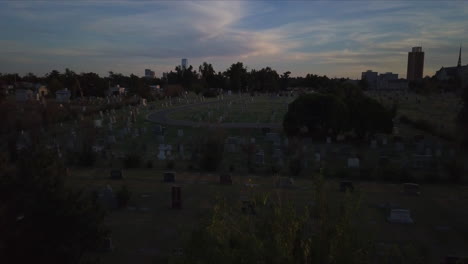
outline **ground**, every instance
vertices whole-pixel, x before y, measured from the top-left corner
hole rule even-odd
[[[173,250],[184,246],[184,241],[193,229],[209,216],[210,209],[218,196],[223,196],[240,206],[240,197],[246,194],[268,192],[281,194],[298,206],[306,206],[312,202],[313,193],[311,176],[295,178],[296,189],[275,189],[274,178],[243,175],[233,175],[233,186],[218,185],[219,174],[177,173],[176,184],[182,186],[183,209],[179,210],[170,209],[170,191],[173,184],[163,183],[161,170],[153,169],[124,170],[124,180],[109,180],[109,169],[92,169],[90,170],[74,170],[68,184],[88,188],[109,185],[116,191],[122,185],[127,185],[133,194],[128,208],[111,212],[106,222],[111,229],[115,250],[101,255],[104,263],[153,263],[163,257],[172,255]],[[359,225],[368,232],[364,236],[372,235],[379,242],[388,244],[413,245],[418,253],[427,261],[423,263],[438,263],[437,260],[448,254],[463,254],[468,246],[468,227],[466,223],[468,216],[468,187],[451,185],[421,185],[421,196],[410,196],[402,194],[402,185],[368,182],[357,183],[357,188],[362,195]],[[393,202],[402,208],[411,210],[415,225],[390,224],[386,221],[387,213],[383,210],[376,207],[379,203]],[[332,204],[337,204],[344,194],[339,191],[337,179],[330,179],[326,181],[325,189]],[[250,180],[260,186],[252,188],[244,186]]]
[[[119,142],[106,147],[106,151],[123,155],[129,152],[137,153],[141,158],[142,164],[140,169],[124,170],[125,179],[120,181],[109,180],[110,168],[122,168],[122,160],[116,157],[110,158],[99,157],[94,169],[73,169],[67,183],[76,188],[95,189],[109,184],[117,191],[123,184],[127,185],[133,194],[128,208],[112,211],[106,221],[111,230],[115,250],[101,255],[105,263],[156,263],[162,258],[172,255],[173,250],[184,246],[184,242],[191,230],[207,217],[217,196],[224,196],[236,204],[240,197],[251,191],[281,193],[297,205],[304,206],[312,202],[312,179],[318,165],[314,160],[314,153],[325,151],[332,157],[328,164],[335,168],[345,168],[347,159],[352,153],[361,156],[361,167],[373,167],[378,163],[379,155],[387,155],[393,163],[403,162],[412,157],[415,144],[408,141],[406,151],[395,151],[390,139],[388,145],[381,145],[376,149],[371,149],[368,142],[356,145],[335,142],[329,145],[324,142],[298,143],[304,150],[308,165],[294,181],[297,188],[289,190],[275,189],[271,167],[278,164],[271,157],[273,150],[280,147],[286,155],[288,150],[281,129],[281,120],[286,110],[286,104],[295,98],[260,96],[255,98],[234,96],[219,101],[215,98],[203,100],[192,95],[190,104],[178,99],[159,101],[144,107],[140,106],[137,121],[131,125],[132,132],[136,128],[147,129],[138,136],[134,136],[130,133],[119,135],[125,126],[130,108],[117,109],[116,114],[118,121],[110,132],[104,117],[104,127],[98,130],[98,136],[104,141],[108,134],[114,134]],[[421,197],[403,196],[401,184],[363,181],[357,184],[362,196],[360,226],[378,242],[403,245],[412,244],[420,255],[428,259],[425,263],[437,263],[440,258],[448,254],[464,254],[468,245],[468,186],[423,184]],[[170,189],[173,184],[162,183],[162,174],[168,162],[157,160],[158,147],[162,142],[152,130],[157,123],[166,127],[164,143],[173,145],[174,152],[177,144],[184,144],[186,152],[205,138],[218,134],[226,136],[237,136],[249,142],[253,137],[257,146],[265,151],[265,165],[257,166],[255,175],[247,170],[245,154],[242,150],[232,153],[225,151],[219,171],[226,171],[230,167],[234,168],[232,186],[222,186],[218,184],[219,173],[207,174],[190,171],[189,166],[198,166],[188,159],[175,159],[176,182],[182,186],[183,210],[170,210]],[[410,94],[408,100],[400,98],[398,113],[417,119],[425,119],[437,124],[442,120],[452,120],[457,106],[455,95],[423,97]],[[411,210],[415,224],[410,226],[391,224],[386,221],[387,213],[375,206],[386,201]],[[435,161],[440,164],[453,158],[448,153],[454,144],[402,124],[398,124],[398,134],[408,138],[420,133],[442,145],[444,155]],[[343,195],[338,190],[338,179],[327,178],[326,189],[332,204],[337,204]],[[72,121],[52,128],[49,132],[56,134],[59,139],[68,139],[71,127],[79,131]],[[274,146],[265,139],[262,127],[270,127],[272,132],[278,132],[282,140],[281,146]],[[393,95],[374,96],[389,106]],[[252,190],[243,185],[250,179],[261,185]],[[290,176],[286,159],[285,166],[278,171],[278,175]],[[445,121],[445,129],[454,130],[453,122]],[[179,128],[185,132],[183,137],[177,136]],[[101,119],[99,113],[90,119]],[[142,168],[151,162],[152,168]],[[242,112],[242,104],[247,105]],[[219,122],[219,116],[225,117]]]

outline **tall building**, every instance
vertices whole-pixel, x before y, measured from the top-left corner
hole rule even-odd
[[[145,69],[145,77],[148,78],[154,78],[155,76],[155,72],[149,69]]]
[[[424,58],[424,52],[422,51],[422,47],[413,47],[411,52],[408,53],[407,75],[407,80],[411,81],[415,80],[419,80],[423,78]]]
[[[458,63],[457,62],[457,67],[461,67],[461,46],[460,44],[459,54]]]
[[[187,69],[187,66],[188,62],[186,58],[183,58],[181,61],[181,65],[182,69]]]
[[[374,89],[377,87],[378,77],[378,72],[374,72],[370,70],[365,71],[367,72],[362,72],[361,78],[362,80],[366,80],[368,83],[369,89]]]

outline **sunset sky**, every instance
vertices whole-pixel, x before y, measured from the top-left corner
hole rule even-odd
[[[159,77],[162,72],[172,70],[185,57],[196,69],[204,61],[212,63],[216,71],[223,71],[232,63],[241,61],[249,67],[259,69],[268,65],[280,73],[290,70],[294,76],[311,73],[336,77],[360,78],[360,72],[370,69],[381,72],[395,72],[406,78],[407,52],[414,46],[422,46],[426,56],[424,75],[431,75],[442,66],[456,66],[460,43],[467,47],[462,59],[463,64],[468,64],[468,1],[415,1],[409,2],[385,1],[225,1],[104,1],[70,1],[63,3],[56,1],[0,1],[0,73],[23,73],[32,72],[40,76],[54,69],[62,71],[67,67],[79,73],[93,71],[105,76],[110,71],[143,76],[145,68],[153,69]]]

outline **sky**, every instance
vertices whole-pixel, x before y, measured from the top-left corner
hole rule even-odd
[[[360,78],[361,72],[368,70],[398,73],[401,78],[406,78],[407,53],[414,46],[422,46],[425,56],[424,75],[432,75],[443,66],[453,66],[457,63],[460,44],[465,45],[466,52],[462,53],[462,64],[468,64],[468,1],[462,1],[301,1],[278,0],[274,1],[247,0],[213,1],[126,1],[104,0],[34,1],[0,1],[0,73],[32,73],[42,75],[55,69],[61,71],[68,67],[76,72],[95,72],[106,77],[109,71],[142,76],[146,68],[154,70],[157,76],[174,69],[184,57],[196,68],[205,61],[214,65],[215,71],[224,71],[233,63],[241,61],[250,69],[259,69],[268,66],[280,72],[291,71],[291,76],[303,76],[308,73],[338,77]]]

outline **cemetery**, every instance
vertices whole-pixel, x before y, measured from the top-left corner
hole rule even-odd
[[[361,142],[347,140],[346,135],[328,136],[322,140],[307,138],[288,138],[282,129],[282,120],[293,97],[283,97],[272,95],[251,96],[234,94],[216,98],[202,98],[192,94],[186,98],[169,98],[116,108],[99,110],[72,121],[63,121],[39,132],[44,136],[49,135],[45,147],[54,152],[71,168],[66,184],[74,187],[97,191],[99,202],[109,213],[105,221],[112,231],[110,237],[100,255],[105,263],[154,263],[182,253],[189,233],[208,217],[217,198],[222,197],[235,204],[247,215],[255,215],[257,211],[251,197],[256,194],[269,193],[291,201],[298,207],[314,204],[314,179],[320,172],[325,178],[326,199],[338,210],[339,201],[349,195],[360,198],[359,225],[365,234],[372,233],[378,241],[414,246],[427,259],[441,259],[449,254],[461,255],[467,247],[468,189],[465,185],[452,185],[454,181],[466,181],[464,177],[457,178],[447,167],[453,160],[461,159],[459,151],[451,142],[402,123],[394,122],[398,128],[393,134],[378,134]],[[125,185],[132,194],[126,206],[119,206],[117,191]],[[17,144],[18,150],[31,143],[32,131],[23,131]],[[205,159],[217,162],[214,168],[204,168]],[[86,159],[81,159],[84,152],[93,161],[86,167]],[[410,109],[402,107],[398,111],[410,115]],[[212,149],[204,146],[211,141],[217,142]],[[155,113],[164,113],[154,120]],[[447,105],[453,103],[447,98]]]

